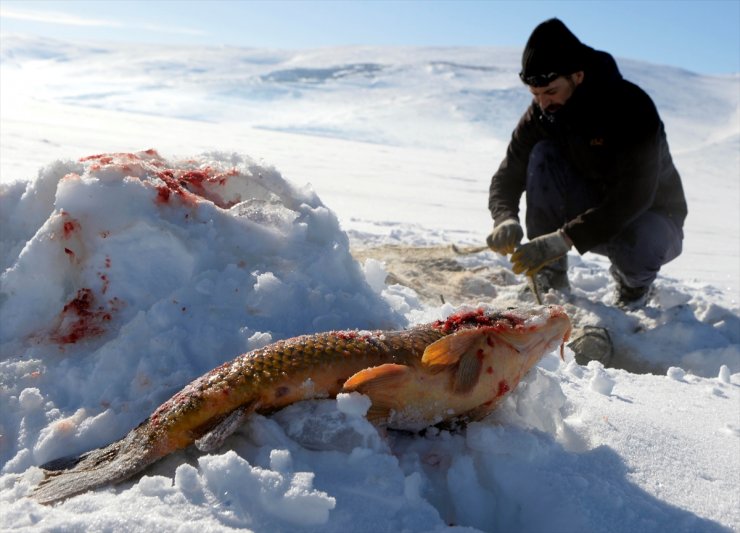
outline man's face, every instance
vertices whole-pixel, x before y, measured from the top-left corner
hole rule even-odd
[[[567,76],[561,76],[557,78],[544,87],[528,87],[535,101],[542,110],[549,114],[556,113],[559,109],[563,107],[573,94],[577,86],[583,81],[584,73],[581,71]]]

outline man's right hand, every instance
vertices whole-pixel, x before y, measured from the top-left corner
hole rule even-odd
[[[503,255],[507,255],[513,252],[523,238],[523,231],[521,226],[516,219],[508,219],[495,226],[492,232],[487,238],[487,244],[492,250]]]

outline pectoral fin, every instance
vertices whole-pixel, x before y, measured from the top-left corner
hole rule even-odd
[[[357,392],[367,395],[373,402],[367,414],[368,421],[375,424],[382,424],[388,420],[391,410],[398,407],[399,398],[398,391],[410,381],[412,371],[408,366],[395,364],[385,364],[361,370],[349,378],[343,386],[343,392]]]
[[[460,394],[471,392],[478,382],[483,364],[483,349],[478,347],[480,343],[476,343],[470,350],[461,357],[457,370],[454,377],[453,386],[453,392]]]
[[[220,422],[201,437],[195,441],[196,447],[203,452],[210,452],[216,450],[222,445],[226,438],[232,434],[238,427],[244,423],[251,413],[251,403],[240,407],[234,410]]]
[[[479,329],[472,329],[458,332],[438,340],[427,347],[421,359],[422,364],[429,366],[442,365],[458,365],[454,370],[452,385],[452,392],[459,394],[469,393],[477,384],[481,373],[484,350],[488,348],[486,343],[487,333]]]
[[[427,346],[422,357],[421,362],[425,365],[449,365],[456,364],[464,354],[470,351],[474,345],[478,343],[482,334],[479,330],[464,330],[442,338]]]

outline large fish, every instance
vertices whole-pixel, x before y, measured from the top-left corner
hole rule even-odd
[[[31,495],[40,503],[51,503],[100,486],[122,482],[166,455],[195,443],[203,451],[215,450],[251,413],[270,413],[300,400],[333,397],[340,392],[359,391],[373,401],[367,416],[375,424],[389,428],[414,431],[432,425],[457,419],[477,420],[489,413],[543,355],[563,345],[570,333],[570,321],[561,307],[551,306],[501,311],[479,310],[455,314],[444,320],[401,331],[338,331],[308,335],[280,341],[240,356],[195,380],[163,404],[146,420],[119,441],[75,458],[60,459],[44,465],[46,477]]]

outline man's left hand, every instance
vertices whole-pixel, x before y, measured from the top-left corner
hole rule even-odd
[[[533,275],[547,264],[565,255],[571,247],[572,244],[568,238],[562,231],[559,230],[554,232],[537,237],[525,244],[518,247],[511,257],[513,265],[513,271],[518,274],[524,273],[529,276]]]

